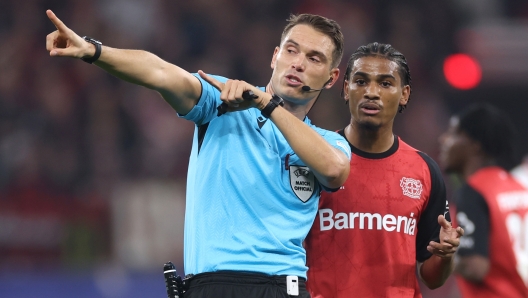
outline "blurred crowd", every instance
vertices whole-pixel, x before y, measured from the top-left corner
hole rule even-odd
[[[340,68],[344,72],[349,55],[360,45],[375,41],[391,44],[407,57],[413,80],[413,91],[407,111],[397,117],[395,131],[413,146],[436,158],[438,150],[437,138],[445,128],[451,111],[443,97],[446,84],[439,75],[443,57],[458,50],[453,37],[457,29],[470,20],[471,14],[459,2],[469,5],[475,1],[420,1],[294,0],[290,1],[222,0],[214,1],[132,0],[67,1],[63,0],[1,0],[0,5],[0,148],[0,270],[26,269],[38,266],[59,267],[85,267],[101,261],[137,260],[146,249],[139,244],[132,252],[120,249],[119,242],[133,244],[137,239],[149,241],[149,229],[140,233],[127,231],[138,218],[123,215],[133,191],[144,193],[136,207],[151,215],[142,222],[147,222],[164,211],[147,211],[155,193],[173,194],[172,200],[184,201],[184,187],[194,125],[179,118],[156,92],[120,81],[91,65],[71,59],[51,58],[45,48],[45,36],[55,29],[44,12],[51,8],[65,24],[79,34],[91,36],[109,46],[147,50],[191,72],[201,69],[206,72],[244,80],[259,86],[266,85],[271,73],[270,63],[274,47],[278,45],[285,22],[290,13],[317,13],[336,20],[345,32],[345,54]],[[340,95],[342,80],[335,87],[323,93],[309,116],[317,126],[334,130],[344,127],[349,122],[349,113]],[[523,1],[500,1],[505,16],[527,18],[528,6]],[[164,251],[163,257],[180,258],[182,239],[173,239],[174,250]],[[168,217],[176,230],[183,224],[183,210],[177,210],[176,224]],[[146,258],[138,268],[147,270],[159,266]],[[162,249],[150,248],[154,257]],[[123,233],[131,237],[116,241]],[[169,201],[159,206],[172,206]]]

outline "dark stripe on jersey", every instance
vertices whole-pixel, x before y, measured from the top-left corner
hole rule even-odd
[[[203,141],[205,137],[205,135],[209,125],[209,121],[208,123],[198,126],[198,154],[199,154]]]
[[[380,159],[388,157],[395,153],[398,150],[399,146],[399,141],[398,137],[394,134],[394,140],[393,144],[387,151],[380,153],[371,153],[363,151],[359,149],[352,145],[348,139],[346,137],[344,133],[344,129],[340,129],[342,130],[337,131],[337,133],[344,137],[350,145],[352,153],[358,155],[358,156],[370,159]]]
[[[440,226],[438,222],[438,215],[443,215],[446,210],[446,190],[444,181],[440,170],[437,164],[433,159],[423,152],[417,151],[426,163],[428,165],[431,177],[431,191],[428,203],[424,211],[421,216],[417,227],[418,231],[416,243],[416,260],[422,263],[433,255],[426,249],[430,241],[439,242],[439,238]],[[450,221],[448,213],[445,218]]]
[[[473,232],[458,221],[456,222],[464,228],[466,233],[465,238],[468,239],[472,239],[474,243],[473,248],[459,247],[457,251],[458,255],[463,256],[480,255],[485,257],[489,256],[490,218],[489,208],[485,199],[478,191],[466,183],[464,183],[460,189],[456,192],[455,199],[456,213],[464,212],[468,218],[474,225]]]
[[[205,134],[208,128],[209,122],[204,124],[198,125],[198,154],[199,154],[203,141],[204,137],[205,139]],[[201,89],[198,99],[199,100],[201,99],[203,92],[203,87],[202,83],[200,79],[198,79],[199,82],[201,86],[200,91]]]

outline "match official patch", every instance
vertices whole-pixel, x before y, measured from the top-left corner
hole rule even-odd
[[[292,189],[296,195],[301,201],[306,202],[310,199],[314,192],[315,186],[315,179],[314,174],[310,171],[308,167],[302,166],[290,165],[289,168],[290,180],[290,184]]]

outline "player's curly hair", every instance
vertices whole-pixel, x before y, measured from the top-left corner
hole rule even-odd
[[[342,33],[341,29],[338,23],[331,19],[317,15],[309,14],[302,14],[296,15],[292,14],[287,20],[288,22],[283,31],[281,38],[281,44],[288,33],[294,26],[303,24],[308,25],[320,32],[328,36],[333,42],[335,48],[332,54],[332,67],[337,67],[340,63],[343,55],[344,43],[344,37]]]
[[[517,133],[514,124],[506,114],[500,110],[489,104],[480,103],[472,105],[462,111],[456,116],[459,121],[458,126],[458,130],[465,133],[468,137],[479,143],[483,151],[494,160],[497,165],[509,171],[517,164],[518,154],[516,144]]]
[[[406,60],[405,56],[389,44],[384,44],[375,42],[367,45],[361,46],[351,55],[347,64],[347,68],[344,75],[344,80],[347,81],[350,79],[350,73],[352,69],[354,62],[360,58],[365,57],[373,56],[382,57],[397,63],[399,67],[398,70],[402,82],[402,86],[409,85],[412,91],[411,85],[412,81],[409,68]],[[406,107],[406,105],[400,105],[398,111],[401,114]],[[344,85],[341,94],[341,96],[344,96]],[[408,99],[410,102],[410,93]]]

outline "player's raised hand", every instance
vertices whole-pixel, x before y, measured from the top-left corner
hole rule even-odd
[[[46,13],[51,22],[54,24],[57,30],[47,35],[46,40],[46,49],[50,52],[50,56],[56,56],[80,58],[87,56],[90,57],[94,55],[95,51],[95,47],[91,44],[87,42],[64,24],[51,10],[47,10]]]
[[[244,81],[234,80],[229,80],[224,83],[221,82],[199,70],[198,75],[214,87],[221,92],[220,98],[227,106],[227,111],[230,112],[244,110],[253,107],[263,108],[269,101],[271,95],[263,91]],[[252,100],[246,100],[243,95],[244,91],[251,91],[255,95]]]
[[[460,244],[460,237],[463,237],[464,231],[461,227],[453,228],[450,222],[447,221],[443,215],[438,215],[438,222],[441,227],[439,235],[440,243],[432,241],[430,242],[428,248],[427,246],[428,251],[442,258],[452,258],[457,249]]]

